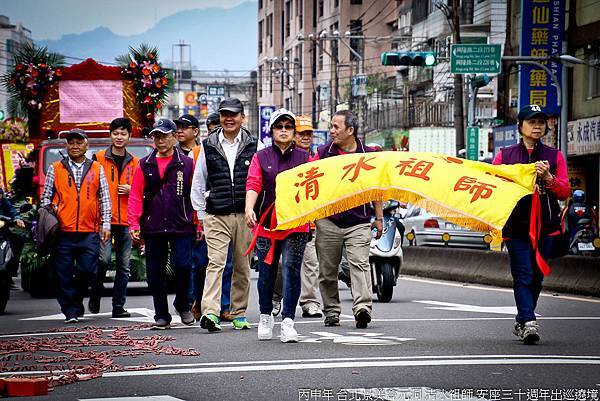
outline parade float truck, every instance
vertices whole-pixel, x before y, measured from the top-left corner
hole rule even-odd
[[[86,131],[89,138],[89,148],[87,156],[91,158],[94,153],[110,146],[109,125],[112,120],[118,117],[128,117],[132,124],[133,132],[127,150],[135,156],[141,158],[150,153],[154,143],[149,139],[141,136],[142,127],[152,124],[153,116],[146,113],[136,96],[135,80],[129,79],[123,72],[123,67],[102,65],[89,58],[81,63],[62,68],[60,79],[48,86],[40,107],[39,118],[29,119],[29,143],[20,145],[15,149],[19,156],[11,155],[14,160],[25,160],[25,151],[31,151],[26,158],[28,164],[21,162],[20,177],[31,177],[31,192],[34,204],[40,201],[46,174],[50,165],[66,156],[66,144],[65,135],[71,128],[80,128]],[[47,265],[47,257],[41,257],[34,252],[32,243],[25,246],[21,259],[21,276],[23,289],[30,292],[33,296],[49,296],[53,291],[48,284],[51,272]],[[134,249],[132,253],[131,268],[132,280],[145,280],[145,265],[140,249]],[[108,272],[109,277],[114,274],[113,270]],[[4,173],[4,179],[11,179]],[[9,144],[3,144],[3,154],[5,147]]]

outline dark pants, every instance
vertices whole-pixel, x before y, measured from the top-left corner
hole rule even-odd
[[[116,259],[115,270],[115,274],[112,297],[112,305],[113,309],[124,307],[126,300],[126,291],[130,273],[131,239],[128,226],[111,225],[111,235],[114,242],[114,246]],[[109,240],[107,243],[102,242],[100,246],[100,255],[99,260],[98,275],[92,288],[92,296],[100,298],[103,290],[106,273],[110,265],[113,246]]]
[[[153,298],[155,312],[154,320],[164,319],[168,322],[172,321],[168,306],[166,268],[170,250],[172,267],[175,273],[176,296],[173,304],[176,310],[180,312],[190,311],[191,305],[190,293],[191,277],[192,248],[195,240],[195,235],[148,235],[144,236],[145,244],[147,281]]]
[[[514,296],[518,312],[516,317],[516,321],[522,324],[526,322],[536,320],[535,311],[542,287],[543,275],[537,265],[535,258],[535,253],[531,245],[529,240],[519,239],[512,239],[505,242],[510,256],[511,272],[513,279],[513,284]],[[546,260],[549,256],[552,244],[552,237],[543,237],[539,243],[539,248],[541,253]]]
[[[97,274],[100,239],[98,233],[75,233],[59,232],[58,239],[53,258],[53,262],[58,284],[58,288],[57,299],[65,316],[72,317],[83,312],[83,297],[85,292],[95,279]]]
[[[206,268],[208,264],[208,256],[206,240],[203,238],[202,240],[195,243],[192,253],[193,264],[192,271],[193,280],[192,281],[192,297],[198,306],[199,307],[201,303],[206,275]],[[222,285],[221,308],[221,312],[229,311],[230,303],[231,280],[233,271],[233,267],[231,245],[229,247],[227,259],[223,274]]]
[[[275,241],[275,246],[273,260],[271,264],[267,264],[264,260],[271,246],[271,240],[264,237],[258,237],[255,250],[258,258],[259,271],[258,286],[260,314],[271,314],[273,307],[272,301],[280,256],[282,260],[283,298],[282,318],[289,318],[294,319],[296,307],[298,305],[301,289],[301,282],[300,273],[305,247],[308,240],[308,233],[292,233],[284,239]]]

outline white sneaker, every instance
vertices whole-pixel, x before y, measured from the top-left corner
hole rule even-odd
[[[531,345],[535,344],[540,340],[539,331],[539,327],[536,321],[529,321],[524,324],[523,329],[521,336],[523,342],[527,345]]]
[[[268,340],[272,339],[273,333],[274,319],[271,314],[260,314],[258,329],[258,340]]]
[[[298,342],[298,334],[294,327],[294,321],[289,318],[285,318],[281,324],[281,342],[286,343]]]

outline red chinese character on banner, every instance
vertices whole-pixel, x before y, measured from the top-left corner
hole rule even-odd
[[[312,167],[304,173],[297,174],[297,176],[305,179],[300,182],[293,184],[297,187],[305,187],[305,199],[308,201],[309,197],[314,201],[319,195],[319,183],[317,179],[325,175],[322,173],[318,172],[318,167]],[[300,201],[299,190],[294,198],[298,204]]]
[[[502,180],[502,181],[514,183],[515,181],[507,177],[502,176],[497,174],[493,174],[489,172],[485,172],[485,174],[489,175],[494,176]]]
[[[376,168],[366,163],[376,158],[374,157],[365,160],[365,157],[361,157],[357,163],[353,163],[342,167],[346,172],[342,177],[343,180],[351,171],[355,171],[351,179],[348,181],[353,182],[357,179],[361,169],[368,171]]]
[[[430,170],[434,164],[430,162],[419,160],[418,162],[416,158],[411,158],[408,160],[402,160],[394,167],[399,168],[399,175],[410,176],[428,181],[431,179],[427,175]]]
[[[477,179],[471,177],[463,176],[457,182],[454,187],[454,191],[467,191],[471,194],[473,194],[470,203],[472,203],[480,198],[485,199],[489,198],[493,193],[493,188],[498,188],[494,185],[485,183],[477,181]]]
[[[437,158],[446,161],[447,163],[454,164],[463,164],[464,162],[464,160],[462,159],[450,156],[434,156]]]

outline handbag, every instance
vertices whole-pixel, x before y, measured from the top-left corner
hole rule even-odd
[[[565,256],[568,254],[570,246],[570,238],[569,234],[565,229],[565,221],[568,209],[569,208],[564,208],[561,214],[560,234],[552,237],[553,239],[550,254],[551,259]]]

